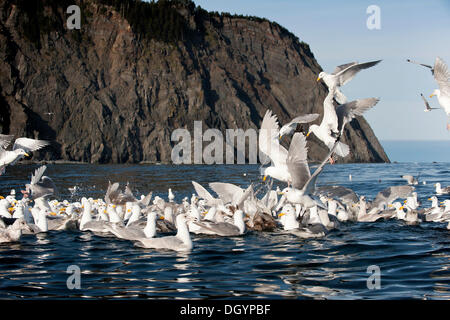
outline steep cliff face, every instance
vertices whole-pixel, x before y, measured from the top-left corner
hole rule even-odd
[[[59,7],[42,6],[43,15],[53,19],[47,28],[28,31],[24,28],[33,13],[25,12],[20,2],[0,0],[0,125],[3,133],[54,140],[52,147],[40,152],[39,157],[100,163],[170,162],[174,142],[170,142],[172,130],[179,128],[192,129],[195,120],[203,121],[203,129],[216,128],[223,131],[228,128],[258,128],[267,109],[273,110],[283,124],[296,115],[315,112],[322,114],[323,104],[327,89],[315,80],[321,69],[307,45],[278,25],[264,20],[205,13],[188,2],[171,4],[183,19],[187,31],[173,41],[144,37],[117,7],[105,5],[106,1],[73,1],[82,7],[82,30],[67,30],[65,25],[66,13],[61,1]],[[367,122],[360,116],[347,126],[343,141],[351,146],[351,155],[340,161],[353,162],[383,162],[389,160]],[[313,137],[309,144],[309,156],[313,161],[323,158],[327,149]]]

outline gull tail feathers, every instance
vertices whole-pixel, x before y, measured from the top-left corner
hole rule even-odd
[[[345,157],[350,153],[350,149],[348,145],[343,143],[339,141],[338,141],[336,146],[335,151],[336,154],[341,157]]]

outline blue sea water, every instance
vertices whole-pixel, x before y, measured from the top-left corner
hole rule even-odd
[[[450,299],[450,232],[443,223],[424,223],[412,227],[399,221],[390,220],[376,223],[345,223],[322,239],[304,240],[278,230],[271,232],[249,232],[242,237],[223,238],[193,235],[194,250],[188,254],[137,248],[129,241],[98,237],[88,232],[51,231],[45,234],[23,236],[19,243],[0,245],[0,298],[31,298],[35,299],[54,298],[174,298],[197,299],[209,298],[224,299],[232,298],[317,299],[395,299],[404,298],[427,299]],[[46,174],[53,178],[58,188],[57,199],[79,200],[81,196],[103,197],[109,180],[124,184],[129,181],[135,194],[151,192],[166,198],[169,186],[173,190],[178,201],[194,192],[191,179],[205,186],[210,182],[225,181],[245,187],[260,180],[258,167],[251,165],[172,166],[168,165],[131,165],[49,164]],[[434,182],[440,182],[444,185],[450,185],[450,163],[418,163],[369,164],[347,164],[327,165],[317,184],[337,184],[352,188],[360,195],[365,195],[370,199],[387,186],[405,184],[399,175],[420,173],[421,182],[416,189],[424,206],[429,206],[428,197],[434,194]],[[37,165],[16,165],[9,168],[0,181],[0,194],[5,195],[12,188],[20,191]],[[78,265],[81,271],[81,289],[68,290],[66,283],[70,275],[66,271],[69,265]],[[368,266],[378,266],[380,270],[380,289],[368,289]],[[81,190],[71,198],[68,188],[76,184]]]

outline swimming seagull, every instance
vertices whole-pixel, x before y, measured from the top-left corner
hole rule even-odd
[[[9,226],[5,229],[0,230],[0,243],[3,243],[16,242],[20,240],[23,230],[27,230],[28,232],[32,232],[32,229],[28,226],[26,222],[23,218],[20,218],[15,220],[13,224]]]
[[[338,88],[344,85],[354,78],[359,71],[372,67],[383,60],[378,60],[364,63],[353,62],[337,66],[333,73],[329,74],[325,72],[321,72],[318,76],[317,81],[323,80],[329,89],[336,86],[336,91],[335,98],[338,103],[343,104],[347,102],[346,97],[342,94]]]
[[[449,186],[442,188],[441,186],[441,182],[440,184],[439,182],[435,184],[435,188],[436,194],[441,195],[450,194],[450,186]]]
[[[290,135],[294,133],[296,129],[298,124],[308,123],[312,122],[318,118],[320,114],[309,114],[305,115],[299,116],[293,119],[288,123],[282,126],[280,130],[279,131],[279,136],[280,140],[284,135]]]
[[[425,98],[422,93],[420,94],[423,100],[426,107],[426,110],[425,108],[424,112],[428,112],[432,110],[438,109],[440,108],[434,108],[430,107],[429,103],[428,102]]]
[[[7,165],[13,165],[25,156],[29,156],[28,152],[36,151],[50,144],[50,142],[45,140],[39,140],[22,137],[15,140],[14,144],[11,151],[7,151],[6,149],[11,143],[13,139],[14,135],[0,135],[0,175],[4,173]]]
[[[186,222],[186,218],[185,214],[179,214],[176,218],[176,223],[178,231],[175,236],[170,236],[154,238],[143,238],[137,240],[136,245],[144,248],[163,249],[167,249],[177,251],[188,251],[192,250],[193,246],[192,242]]]
[[[430,98],[436,95],[439,103],[449,117],[450,115],[450,74],[447,67],[445,63],[441,58],[437,57],[435,61],[434,70],[434,77],[440,89],[435,89],[430,96]],[[450,129],[450,124],[447,122],[447,129]]]

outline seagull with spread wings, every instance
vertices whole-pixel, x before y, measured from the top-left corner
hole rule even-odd
[[[434,77],[440,89],[435,89],[430,96],[430,98],[436,95],[439,103],[446,113],[449,118],[450,116],[450,73],[446,64],[441,58],[437,57],[435,61],[434,70]],[[450,123],[447,122],[447,129],[450,130]]]
[[[344,85],[354,78],[359,71],[372,67],[383,60],[378,60],[364,63],[353,62],[337,66],[333,73],[329,74],[325,72],[321,72],[318,76],[317,81],[323,80],[328,88],[336,87],[335,99],[338,103],[343,104],[347,102],[347,100],[345,96],[338,88]]]
[[[330,97],[333,97],[333,89],[332,87],[324,102],[324,115],[320,125],[311,125],[308,132],[307,137],[313,132],[330,150],[335,145],[336,154],[342,157],[349,155],[349,146],[339,141],[339,137],[342,136],[345,125],[357,116],[361,116],[366,111],[376,105],[380,100],[376,98],[359,99],[340,105],[335,110]]]
[[[50,142],[45,140],[39,140],[22,137],[15,140],[14,144],[11,151],[7,151],[6,149],[11,143],[14,137],[13,135],[6,135],[0,134],[0,175],[4,173],[8,165],[13,165],[23,158],[25,156],[29,156],[29,152],[35,151],[40,149],[50,144]]]

